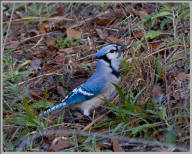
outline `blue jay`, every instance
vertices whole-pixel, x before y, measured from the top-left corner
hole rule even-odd
[[[119,71],[119,66],[123,58],[123,52],[127,47],[127,45],[123,45],[111,44],[104,47],[97,52],[94,56],[94,58],[97,58],[97,63],[96,70],[94,73],[87,81],[76,88],[65,97],[61,102],[61,103],[49,109],[43,113],[39,114],[41,115],[45,115],[49,113],[58,109],[62,109],[68,106],[72,107],[73,108],[78,108],[84,115],[90,119],[91,119],[90,115],[90,111],[100,106],[104,103],[100,98],[105,98],[103,99],[111,100],[116,96],[117,92],[115,88],[112,84],[112,83],[119,84],[121,79]]]

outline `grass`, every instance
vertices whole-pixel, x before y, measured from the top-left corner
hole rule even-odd
[[[128,29],[134,23],[133,32],[140,30],[143,34],[142,38],[137,38],[132,45],[130,51],[131,55],[126,55],[121,65],[121,74],[126,80],[123,86],[114,85],[118,93],[118,99],[115,103],[105,100],[106,104],[105,108],[113,111],[107,118],[100,121],[89,129],[96,132],[103,130],[105,134],[110,134],[122,136],[129,138],[143,139],[149,141],[157,140],[163,143],[176,146],[188,146],[190,138],[189,129],[190,126],[189,121],[190,113],[189,104],[178,102],[172,104],[168,89],[172,84],[168,84],[169,76],[173,71],[189,73],[190,69],[189,64],[189,56],[182,56],[188,54],[189,44],[190,40],[189,36],[180,31],[182,25],[189,20],[189,5],[185,3],[171,7],[167,3],[163,3],[158,11],[148,15],[138,23],[135,23],[129,17],[129,21],[125,20],[123,26]],[[31,85],[29,84],[18,86],[18,83],[33,76],[35,73],[27,69],[31,61],[29,60],[23,60],[20,62],[14,57],[16,49],[12,48],[8,48],[4,53],[3,58],[3,139],[3,151],[15,151],[22,140],[35,134],[41,133],[50,129],[51,126],[54,131],[61,126],[65,129],[73,129],[80,130],[80,127],[70,125],[67,127],[63,125],[66,123],[66,113],[62,112],[60,116],[53,120],[49,115],[44,119],[38,116],[39,112],[53,106],[50,99],[49,87],[47,85],[43,98],[36,100],[27,96],[29,90]],[[99,145],[103,140],[102,136],[92,135],[80,135],[74,133],[65,135],[65,137],[70,138],[71,147],[64,149],[65,152],[72,151],[96,151]],[[23,6],[25,11],[26,17],[39,16],[47,17],[54,16],[55,12],[53,11],[54,5],[50,5],[46,3],[35,3],[29,4],[17,3],[15,10]],[[86,5],[78,3],[68,5],[68,8],[77,11],[82,7],[84,8],[81,14],[85,13],[87,8],[97,7],[102,9],[102,11],[106,10],[112,4],[99,3]],[[33,151],[37,146],[40,150],[45,140],[41,136],[28,141],[30,143],[21,151]],[[148,59],[143,59],[146,55],[153,53],[154,49],[150,45],[154,43],[153,40],[160,41],[166,50],[153,55]],[[164,96],[160,97],[156,103],[151,97],[154,85],[160,84],[164,92]],[[57,37],[56,40],[59,48],[70,48],[72,39]],[[74,37],[75,47],[84,42],[81,39]],[[160,22],[159,29],[154,29],[153,24]],[[100,151],[112,151],[112,148],[101,148]],[[3,24],[3,33],[7,28],[7,24]],[[183,69],[177,69],[178,64],[182,65]],[[84,62],[80,64],[85,67],[88,63]],[[167,103],[163,103],[163,97],[166,98]],[[166,52],[171,53],[167,57],[165,60]],[[129,58],[133,58],[132,63],[128,62]],[[34,21],[26,22],[26,26]],[[68,83],[63,86],[72,87]],[[174,47],[182,44],[182,47]],[[40,26],[42,21],[38,21]],[[176,81],[171,83],[176,85]],[[130,76],[126,79],[127,74]],[[110,142],[109,138],[107,141]]]

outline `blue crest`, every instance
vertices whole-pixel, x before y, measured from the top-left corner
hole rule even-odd
[[[92,57],[97,58],[98,58],[103,56],[109,52],[109,51],[112,47],[116,47],[116,44],[112,44],[108,45],[102,48]]]

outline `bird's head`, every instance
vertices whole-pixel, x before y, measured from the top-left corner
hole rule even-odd
[[[119,45],[115,44],[111,44],[109,45],[108,45],[100,49],[94,56],[94,58],[100,59],[104,56],[105,56],[111,60],[119,58],[122,54],[123,56],[123,50],[124,52],[127,47],[127,45]]]
[[[118,71],[119,66],[123,58],[123,50],[124,52],[126,48],[127,50],[127,45],[109,44],[111,45],[108,45],[100,49],[94,56],[94,58],[96,58],[100,60],[100,61],[104,61],[104,62],[109,64],[115,71]]]

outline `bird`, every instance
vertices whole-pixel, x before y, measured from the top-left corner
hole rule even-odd
[[[98,51],[98,52],[92,57],[97,59],[97,61],[96,70],[88,80],[76,88],[71,92],[62,100],[60,104],[56,105],[40,114],[41,115],[46,115],[54,111],[59,109],[63,109],[69,106],[70,107],[79,109],[84,116],[88,117],[89,120],[92,120],[90,113],[96,108],[103,105],[105,103],[104,102],[101,98],[111,101],[117,94],[117,92],[113,84],[115,84],[119,85],[121,80],[121,77],[119,71],[119,67],[123,59],[123,54],[126,49],[127,49],[127,45],[112,44],[108,44],[110,45],[105,46]]]

